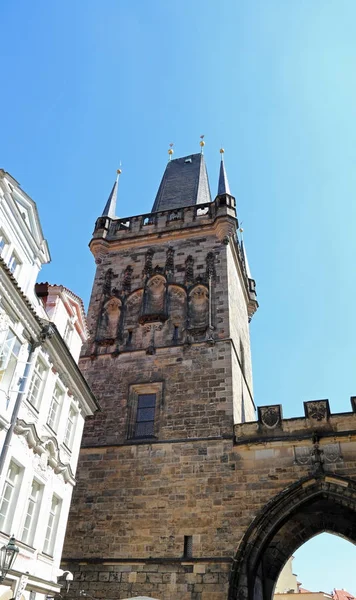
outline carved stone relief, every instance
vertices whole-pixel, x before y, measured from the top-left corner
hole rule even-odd
[[[301,465],[315,465],[316,463],[320,465],[334,463],[342,460],[340,445],[339,443],[326,444],[321,446],[317,441],[312,446],[294,447],[295,463]]]
[[[259,420],[263,425],[269,429],[275,428],[281,425],[281,405],[272,405],[270,406],[266,406],[258,407],[258,416]]]
[[[154,253],[154,249],[148,249],[146,253],[144,269],[143,270],[143,275],[149,277],[150,277],[153,271],[153,267],[152,262]]]
[[[133,269],[131,266],[127,266],[124,272],[123,277],[122,287],[123,293],[128,294],[132,293],[131,292],[131,281],[132,277]]]
[[[161,275],[152,275],[152,277],[147,281],[144,293],[143,312],[140,321],[142,323],[148,320],[164,320],[167,318],[166,309],[166,279]]]
[[[208,289],[203,285],[197,285],[189,292],[188,307],[188,325],[190,330],[205,330],[209,325],[209,296]]]
[[[108,269],[105,274],[103,288],[103,294],[106,296],[110,296],[111,292],[112,285],[113,273],[112,269]]]
[[[101,314],[97,337],[98,341],[110,341],[115,340],[117,336],[121,313],[122,304],[120,299],[114,296],[109,299],[104,305]]]
[[[174,274],[174,255],[175,251],[174,248],[170,247],[167,250],[166,256],[165,271],[166,274],[169,279],[173,279],[172,278]]]
[[[194,283],[194,261],[193,256],[189,255],[186,260],[185,265],[185,282],[188,286]]]
[[[207,255],[206,260],[206,275],[207,279],[215,280],[216,278],[215,260],[215,256],[213,252],[209,252]]]
[[[306,415],[307,418],[312,419],[317,421],[321,421],[327,419],[329,414],[329,404],[327,400],[319,400],[317,401],[309,401],[304,403],[305,407]]]

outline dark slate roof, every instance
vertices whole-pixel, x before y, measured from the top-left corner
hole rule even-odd
[[[198,153],[169,161],[166,167],[154,204],[152,208],[152,212],[167,210],[190,206],[196,204],[211,202],[211,196],[207,172],[203,154]]]
[[[116,204],[117,199],[118,179],[116,179],[103,212],[101,216],[107,216],[110,218],[115,218]]]
[[[221,158],[220,169],[218,187],[218,191],[217,195],[226,194],[232,195],[231,194],[229,185],[225,168],[224,160],[222,159]]]

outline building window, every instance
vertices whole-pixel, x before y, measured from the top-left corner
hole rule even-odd
[[[67,321],[67,322],[63,337],[64,340],[68,347],[70,345],[73,333],[74,328],[70,321]]]
[[[141,439],[157,437],[159,428],[159,418],[160,408],[162,401],[162,383],[138,384],[130,385],[129,396],[129,404],[128,439]]]
[[[47,424],[51,427],[52,430],[56,432],[59,418],[60,409],[62,401],[64,394],[61,389],[58,385],[56,385],[53,392],[51,403],[49,411],[47,420]]]
[[[0,530],[9,535],[11,529],[13,517],[21,479],[22,469],[15,462],[10,462],[10,463],[6,477],[0,503]]]
[[[27,509],[25,521],[21,538],[21,541],[29,545],[32,545],[34,537],[39,508],[40,501],[42,493],[42,485],[35,480],[33,480],[27,506]]]
[[[47,368],[41,360],[37,359],[31,380],[29,388],[28,397],[28,401],[37,409],[39,407],[45,379]]]
[[[64,443],[69,449],[73,449],[72,448],[74,437],[75,427],[78,413],[75,407],[72,405],[70,408],[67,421],[65,434],[64,439]]]
[[[51,505],[47,527],[43,551],[47,554],[52,555],[54,548],[58,524],[61,505],[61,500],[57,496],[53,495],[52,498]]]
[[[135,438],[139,438],[152,437],[154,434],[155,408],[156,406],[156,394],[139,394],[138,398],[134,436]]]
[[[184,555],[183,553],[184,558],[191,558],[193,555],[193,537],[191,536],[184,536]]]
[[[9,242],[4,233],[0,230],[0,256],[2,257],[9,243]]]
[[[13,275],[17,277],[21,264],[21,262],[15,252],[12,252],[8,263],[8,267]]]
[[[12,330],[3,331],[3,335],[0,334],[0,340],[2,339],[2,343],[0,342],[0,386],[4,389],[9,390],[16,367],[21,347],[21,343]]]

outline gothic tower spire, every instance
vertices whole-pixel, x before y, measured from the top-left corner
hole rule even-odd
[[[227,194],[231,195],[231,193],[227,176],[223,157],[224,155],[224,149],[222,148],[221,147],[220,152],[221,156],[220,169],[217,195]]]
[[[103,212],[101,216],[106,216],[110,218],[115,218],[116,214],[116,209],[117,197],[119,178],[121,173],[121,169],[117,169],[117,176],[111,191]]]

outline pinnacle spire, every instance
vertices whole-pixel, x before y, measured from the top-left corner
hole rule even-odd
[[[116,205],[117,199],[118,186],[119,178],[121,173],[121,169],[117,169],[117,176],[111,191],[103,212],[101,216],[106,216],[110,218],[115,218]]]
[[[222,147],[220,150],[221,158],[220,169],[217,195],[226,194],[232,195],[231,194],[231,193],[227,176],[223,157],[224,153],[224,149]]]

